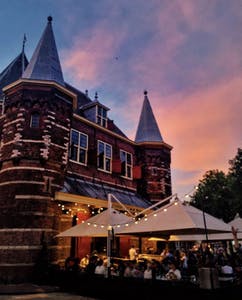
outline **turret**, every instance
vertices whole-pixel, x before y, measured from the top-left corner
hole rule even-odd
[[[2,248],[0,247],[1,266],[2,274],[7,273],[10,278],[26,280],[27,273],[31,279],[37,263],[41,261],[40,257],[44,246],[48,245],[47,253],[43,259],[50,263],[56,260],[58,249],[53,237],[60,229],[60,212],[55,201],[53,201],[54,194],[63,187],[66,166],[68,158],[70,126],[73,109],[76,105],[76,95],[65,88],[63,77],[57,51],[51,22],[52,18],[48,16],[48,23],[30,61],[21,78],[2,88],[5,97],[1,132],[0,160],[1,164],[0,189],[0,236]],[[7,254],[4,250],[4,245],[11,247]],[[25,278],[19,278],[22,274]]]
[[[139,193],[153,202],[159,201],[171,195],[171,175],[170,168],[172,147],[164,142],[155,118],[148,96],[148,92],[144,90],[144,99],[138,126],[135,138],[135,142],[137,143],[137,159],[142,171],[142,176],[137,180],[138,190]]]

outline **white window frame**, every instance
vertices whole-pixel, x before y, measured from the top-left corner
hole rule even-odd
[[[87,165],[88,146],[88,135],[75,129],[71,129],[70,136],[70,141],[71,149],[70,151],[76,150],[76,158],[78,159],[75,159],[71,157],[70,160],[83,165]],[[72,133],[75,132],[78,134],[78,139],[77,144],[73,144],[72,139]],[[80,143],[81,136],[85,137],[86,139],[86,147],[81,146]],[[85,151],[84,152],[85,157],[84,162],[80,161],[80,153],[81,151]]]
[[[103,107],[99,105],[96,105],[96,123],[101,126],[107,128],[107,110]],[[99,114],[99,109],[101,110],[101,114]],[[104,116],[104,112],[106,113],[106,117]]]
[[[122,168],[121,171],[121,176],[126,178],[131,179],[133,178],[133,157],[132,153],[126,151],[122,149],[120,149],[120,154],[121,166],[124,162],[124,173],[126,174],[122,174]],[[128,155],[130,155],[130,164],[128,161]],[[122,154],[124,155],[124,160],[122,155]],[[130,177],[129,175],[130,172]]]
[[[98,140],[97,143],[97,169],[106,172],[111,173],[112,171],[112,145],[109,144],[100,140]],[[100,148],[102,144],[103,147],[103,167],[100,167],[100,158],[99,156],[102,152],[100,152]],[[108,148],[110,148],[110,156],[108,156]],[[108,167],[109,165],[109,169]]]

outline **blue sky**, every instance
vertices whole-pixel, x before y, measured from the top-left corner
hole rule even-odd
[[[91,98],[98,92],[99,101],[110,108],[109,116],[130,139],[134,139],[142,106],[144,89],[148,89],[148,96],[164,141],[173,147],[171,169],[173,189],[182,198],[197,184],[206,171],[218,169],[227,172],[229,166],[228,161],[234,157],[242,141],[241,127],[242,93],[242,0],[115,0],[7,0],[1,0],[0,21],[2,37],[0,56],[0,71],[4,68],[20,53],[24,34],[27,36],[26,55],[30,58],[45,27],[49,15],[53,16],[53,27],[65,81],[83,91],[88,90]]]

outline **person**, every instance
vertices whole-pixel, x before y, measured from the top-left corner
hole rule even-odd
[[[104,276],[106,273],[107,269],[104,263],[103,259],[99,259],[97,262],[97,264],[95,268],[94,273],[96,275],[100,275]]]
[[[65,270],[68,272],[78,272],[79,270],[79,266],[77,258],[72,257],[68,257],[65,262]]]
[[[150,261],[149,263],[148,261],[146,267],[144,271],[144,276],[143,276],[145,280],[151,280],[152,278],[152,269]]]
[[[165,278],[168,280],[180,280],[182,276],[181,277],[181,272],[176,266],[176,265],[175,261],[169,261],[168,263],[169,271],[166,273]]]
[[[87,267],[87,266],[89,263],[89,255],[87,254],[81,259],[80,263],[80,267],[81,271],[85,271]]]
[[[230,283],[233,283],[234,279],[235,279],[233,267],[232,267],[230,262],[228,261],[230,260],[224,260],[220,269],[219,276],[219,281],[221,286],[225,286]]]
[[[129,257],[131,261],[132,261],[136,260],[137,256],[137,252],[134,246],[133,244],[129,250]]]

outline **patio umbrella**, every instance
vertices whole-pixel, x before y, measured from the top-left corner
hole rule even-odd
[[[132,218],[112,208],[109,208],[104,211],[86,220],[82,223],[76,225],[56,235],[56,237],[82,237],[86,236],[91,237],[108,237],[108,230],[112,230],[114,234],[120,231],[122,227],[134,221]]]
[[[201,234],[222,233],[231,232],[231,226],[219,219],[198,209],[191,205],[180,201],[176,201],[170,203],[163,207],[157,210],[152,212],[143,218],[139,221],[131,225],[124,228],[121,232],[121,234],[137,235],[142,236],[150,236],[163,237],[167,236],[180,234],[185,235],[190,234]]]
[[[129,223],[133,222],[133,218],[126,215],[116,210],[111,207],[111,198],[109,195],[108,202],[108,209],[90,218],[85,221],[70,228],[56,235],[56,237],[82,237],[86,236],[91,237],[107,237],[107,266],[108,270],[107,275],[108,277],[110,273],[111,259],[111,242],[112,236],[121,230],[123,226],[125,226]]]

